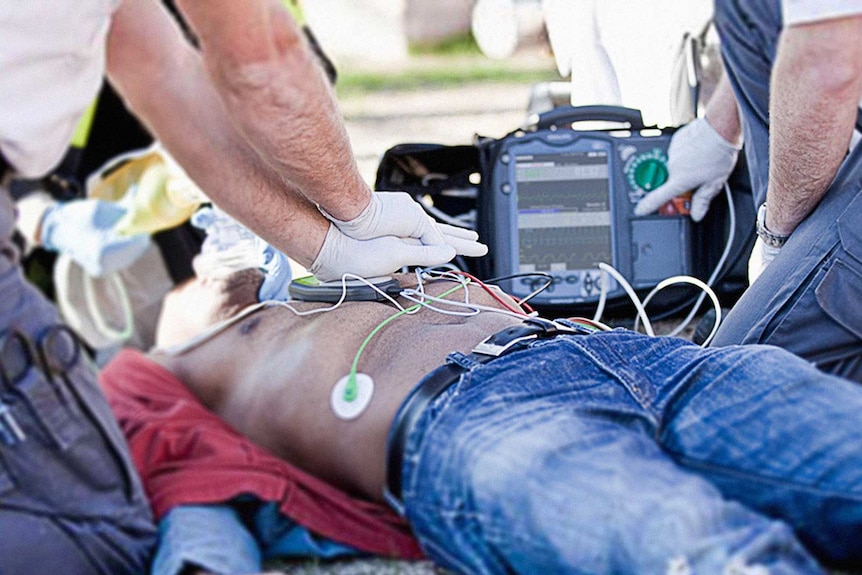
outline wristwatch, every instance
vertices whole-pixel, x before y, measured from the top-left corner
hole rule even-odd
[[[758,210],[756,220],[756,234],[766,245],[775,248],[781,248],[789,238],[789,235],[782,235],[776,234],[767,229],[765,224],[766,212],[766,203],[762,203]]]

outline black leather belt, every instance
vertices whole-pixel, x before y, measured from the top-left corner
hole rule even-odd
[[[410,431],[427,405],[457,380],[467,369],[457,364],[448,362],[434,370],[417,386],[405,400],[392,424],[386,451],[386,485],[384,497],[397,510],[403,513],[401,498],[402,467],[405,444]],[[476,346],[468,356],[472,361],[483,364],[512,351],[519,349],[528,342],[537,339],[549,339],[561,334],[588,334],[593,332],[587,329],[577,329],[539,318],[526,318],[524,323],[507,328],[492,335]]]
[[[1,183],[6,173],[10,166],[1,152],[0,153],[0,181]]]

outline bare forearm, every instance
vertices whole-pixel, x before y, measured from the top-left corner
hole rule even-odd
[[[285,180],[338,219],[352,219],[369,203],[370,190],[359,174],[337,105],[329,84],[299,28],[276,0],[237,3],[233,0],[219,0],[203,3],[192,0],[181,0],[179,4],[200,39],[206,65],[227,110],[246,139],[255,149]]]
[[[219,205],[275,246],[306,266],[310,265],[320,248],[328,226],[314,205],[280,178],[272,167],[264,163],[233,125],[229,122],[219,96],[208,80],[200,55],[184,42],[172,23],[163,21],[168,17],[140,0],[136,0],[140,6],[130,16],[133,22],[142,18],[153,18],[152,30],[160,30],[152,40],[167,49],[150,52],[111,50],[110,43],[124,38],[126,19],[119,18],[109,38],[109,70],[112,80],[137,116],[141,118],[198,185]],[[125,0],[123,9],[135,10],[132,0]],[[138,73],[124,73],[129,67],[129,59],[135,60],[133,69]]]
[[[712,127],[728,142],[736,146],[740,144],[742,139],[741,128],[738,106],[730,83],[726,76],[722,76],[706,108],[705,117]]]
[[[862,18],[850,18],[788,29],[782,37],[772,78],[770,110],[770,173],[767,194],[767,228],[776,233],[789,235],[822,199],[844,158],[851,138],[862,87],[862,59],[859,54],[859,47],[862,43]]]

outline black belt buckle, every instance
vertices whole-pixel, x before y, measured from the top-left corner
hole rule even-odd
[[[493,357],[498,357],[522,342],[534,339],[546,339],[562,333],[576,333],[575,329],[541,318],[526,318],[523,324],[514,326],[493,334],[475,346],[472,352]]]

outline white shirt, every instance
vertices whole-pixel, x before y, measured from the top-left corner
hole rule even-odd
[[[862,14],[862,0],[782,0],[783,20],[785,26],[789,26],[836,18]]]
[[[79,120],[98,93],[104,76],[106,41],[112,14],[122,0],[0,0],[0,151],[23,177],[40,177],[51,171],[59,163],[67,149]]]

